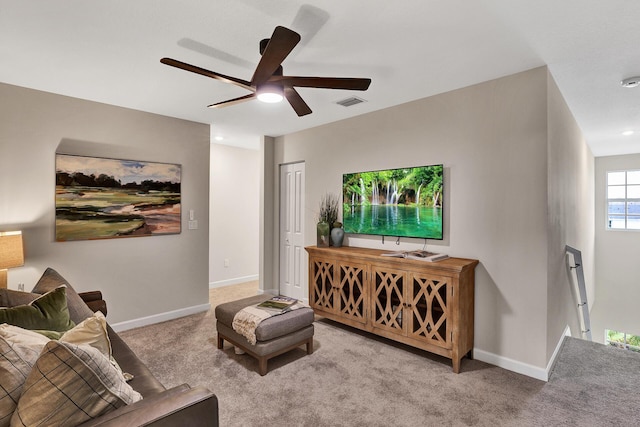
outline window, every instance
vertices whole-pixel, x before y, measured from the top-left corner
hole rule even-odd
[[[605,332],[605,344],[613,346],[618,348],[625,349],[637,352],[640,352],[640,336],[630,334],[607,329]]]
[[[628,171],[616,171],[607,173],[607,229],[640,230],[640,170],[630,170]]]

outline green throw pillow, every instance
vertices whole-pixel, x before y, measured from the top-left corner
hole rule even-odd
[[[30,304],[7,308],[0,308],[0,323],[5,323],[31,330],[42,330],[64,332],[76,326],[70,319],[66,296],[66,286],[61,286],[53,290],[32,301]]]

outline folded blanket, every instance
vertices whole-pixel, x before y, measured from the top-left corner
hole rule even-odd
[[[233,320],[232,325],[233,330],[247,339],[251,345],[255,345],[257,340],[255,332],[257,327],[262,321],[271,317],[283,314],[289,311],[309,306],[299,301],[290,307],[288,311],[282,312],[261,308],[256,305],[252,305],[244,308],[236,313]]]

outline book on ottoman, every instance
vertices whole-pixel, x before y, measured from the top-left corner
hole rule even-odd
[[[298,300],[290,297],[284,296],[278,295],[280,296],[275,296],[270,299],[263,302],[257,305],[257,307],[271,309],[276,310],[282,313],[291,310],[291,308]]]

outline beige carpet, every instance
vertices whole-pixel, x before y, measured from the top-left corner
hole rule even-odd
[[[269,361],[269,374],[262,378],[257,372],[257,361],[246,355],[236,355],[227,342],[223,351],[216,349],[215,317],[212,311],[124,332],[122,336],[167,387],[185,383],[206,386],[218,395],[221,426],[582,426],[635,425],[639,412],[637,387],[640,382],[640,355],[575,339],[566,339],[550,381],[546,383],[474,360],[462,360],[462,373],[453,374],[448,360],[320,319],[315,324],[314,354],[307,356],[303,347]],[[256,293],[258,283],[211,290],[212,305]]]

